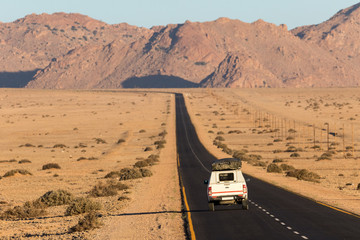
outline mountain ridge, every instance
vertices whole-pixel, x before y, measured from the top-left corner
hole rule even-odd
[[[246,23],[236,19],[220,18],[214,21],[202,22],[187,22],[180,24],[169,24],[165,26],[155,26],[149,29],[129,25],[125,23],[110,25],[78,13],[30,14],[11,23],[0,23],[0,53],[3,59],[0,63],[0,87],[4,77],[1,73],[30,71],[37,71],[25,87],[32,88],[78,89],[105,88],[122,88],[129,79],[151,79],[157,76],[166,76],[184,80],[200,87],[333,87],[360,86],[360,71],[357,67],[360,62],[360,45],[357,40],[360,36],[360,3],[346,9],[341,10],[328,20],[320,24],[299,27],[289,31],[286,25],[276,25],[260,19],[252,23]]]

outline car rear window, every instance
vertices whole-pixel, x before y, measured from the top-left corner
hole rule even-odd
[[[234,173],[230,172],[231,173],[219,173],[219,181],[233,181],[234,179]]]

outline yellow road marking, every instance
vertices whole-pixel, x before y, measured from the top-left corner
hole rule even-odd
[[[186,196],[185,187],[183,186],[182,179],[180,182],[182,186],[182,190],[184,198],[184,201],[187,213],[188,222],[189,226],[190,236],[192,240],[196,240],[196,238],[195,234],[191,217],[191,214],[189,206],[187,200]],[[177,161],[178,167],[180,167],[179,154],[177,156]],[[180,172],[179,173],[180,175]],[[181,176],[180,177],[181,179]]]
[[[344,210],[340,209],[324,203],[317,201],[315,202],[321,205],[325,206],[334,210],[347,214],[355,217],[360,218],[360,216]]]
[[[191,214],[187,200],[185,191],[185,187],[182,187],[183,195],[188,217],[189,228],[191,237],[191,239],[196,240],[195,232],[194,232],[191,216]]]

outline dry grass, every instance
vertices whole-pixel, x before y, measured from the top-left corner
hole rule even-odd
[[[129,188],[127,185],[117,182],[111,181],[106,182],[105,184],[101,182],[94,186],[92,190],[88,194],[92,197],[100,197],[113,196],[118,194],[118,191],[125,190]]]
[[[81,232],[91,230],[98,228],[100,228],[103,224],[100,222],[96,212],[90,212],[81,219],[80,219],[76,225],[70,228],[70,232]]]
[[[9,177],[17,175],[15,174],[27,175],[31,175],[33,174],[28,171],[29,170],[19,169],[15,169],[10,171],[9,171],[4,174],[3,177]]]
[[[317,174],[313,172],[311,172],[305,169],[294,169],[296,170],[291,170],[287,172],[286,176],[290,177],[294,177],[298,179],[298,180],[302,180],[314,182],[319,182],[320,176]]]
[[[81,197],[76,199],[70,204],[66,210],[65,215],[67,216],[71,216],[80,214],[87,213],[94,211],[100,210],[102,207],[100,203],[98,202],[94,202],[93,200],[86,198]]]
[[[31,202],[27,202],[22,206],[16,206],[13,208],[7,210],[3,213],[0,216],[1,219],[7,219],[7,220],[11,219],[13,220],[18,219],[22,219],[35,218],[40,217],[46,215],[46,211],[38,205]]]
[[[46,164],[42,166],[42,170],[53,169],[61,169],[60,165],[56,163],[50,163]]]
[[[42,204],[48,207],[52,206],[56,206],[70,204],[72,201],[73,203],[74,198],[73,194],[65,190],[57,190],[53,191],[49,191],[47,192],[42,196],[38,199],[34,201],[34,204],[37,205]]]
[[[282,173],[282,168],[277,165],[278,164],[272,163],[268,165],[267,168],[267,172]]]

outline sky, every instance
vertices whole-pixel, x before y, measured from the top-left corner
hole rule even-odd
[[[70,13],[80,13],[101,21],[111,24],[126,22],[132,25],[149,28],[158,25],[164,25],[172,23],[184,23],[186,20],[202,22],[215,20],[220,17],[226,17],[239,20],[250,23],[259,19],[276,24],[285,24],[291,29],[300,26],[320,23],[328,19],[341,9],[349,7],[359,2],[359,0],[100,0],[96,1],[92,0],[0,0],[0,22],[11,22],[32,13],[40,14],[45,13],[63,12]]]

